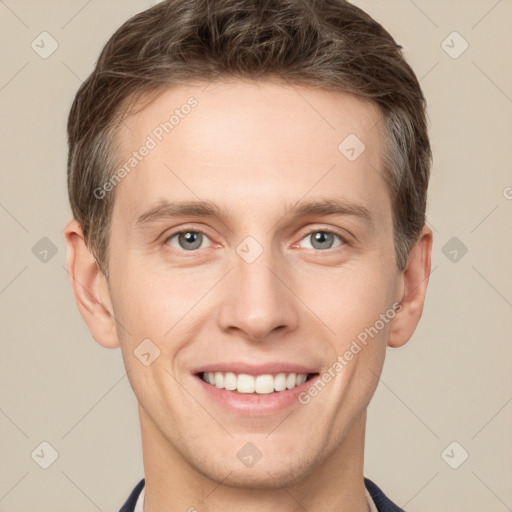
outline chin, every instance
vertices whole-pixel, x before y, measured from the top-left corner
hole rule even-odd
[[[315,464],[304,461],[295,461],[293,464],[289,459],[285,460],[264,462],[262,458],[254,467],[245,467],[237,460],[235,465],[231,464],[227,464],[225,459],[218,461],[213,464],[194,468],[208,478],[212,480],[227,486],[237,488],[260,490],[276,490],[295,485],[301,482],[312,470]]]

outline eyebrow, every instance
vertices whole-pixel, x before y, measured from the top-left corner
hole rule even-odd
[[[198,201],[170,202],[166,200],[162,200],[138,217],[135,222],[135,228],[144,228],[149,224],[170,218],[177,218],[191,216],[209,217],[222,219],[227,217],[227,213],[214,203],[207,200]],[[373,227],[373,218],[369,209],[363,205],[347,199],[319,199],[321,200],[300,201],[291,206],[287,204],[283,217],[294,216],[298,218],[316,215],[331,215],[350,216],[358,218],[370,227]]]

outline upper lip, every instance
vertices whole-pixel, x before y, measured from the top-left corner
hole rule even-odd
[[[258,364],[254,363],[234,362],[221,362],[217,363],[212,363],[199,367],[192,372],[195,374],[199,373],[218,372],[231,372],[237,374],[259,375],[268,374],[288,373],[307,374],[317,373],[318,369],[313,368],[309,366],[287,362],[271,362]]]

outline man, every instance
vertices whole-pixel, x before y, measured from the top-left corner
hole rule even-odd
[[[93,72],[79,90],[69,116],[69,192],[74,219],[67,225],[68,271],[80,312],[96,341],[106,348],[121,348],[128,377],[138,401],[145,475],[120,511],[386,511],[400,511],[363,472],[366,409],[378,383],[387,347],[400,347],[410,339],[421,316],[430,268],[432,234],[425,222],[426,196],[431,158],[423,96],[417,79],[390,35],[364,12],[345,1],[173,0],[159,4],[127,21],[107,43]]]

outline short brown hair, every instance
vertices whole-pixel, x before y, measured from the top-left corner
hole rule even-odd
[[[402,55],[401,48],[384,28],[361,9],[343,0],[167,0],[129,19],[118,29],[105,46],[92,73],[79,89],[71,109],[68,121],[68,191],[73,215],[81,224],[87,244],[104,274],[108,276],[109,235],[114,196],[113,191],[100,200],[92,192],[110,179],[116,167],[115,130],[129,111],[128,107],[144,95],[165,87],[199,81],[208,82],[217,78],[260,80],[276,78],[285,83],[346,92],[372,100],[379,105],[385,124],[386,147],[384,172],[390,191],[393,208],[394,238],[398,269],[405,268],[408,254],[425,223],[426,197],[432,157],[426,123],[426,102],[415,74]]]

